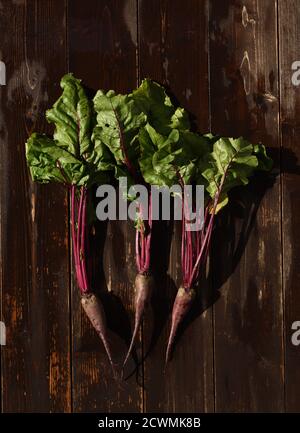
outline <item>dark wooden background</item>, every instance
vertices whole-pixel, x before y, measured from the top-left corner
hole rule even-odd
[[[300,411],[300,348],[291,344],[291,323],[300,319],[300,186],[299,179],[300,89],[291,84],[291,64],[300,58],[300,0],[37,0],[1,0],[0,5],[0,58],[7,66],[7,85],[0,87],[1,280],[1,318],[7,326],[7,345],[1,347],[1,408],[3,412],[53,412],[132,411],[159,412],[242,411],[255,412]],[[206,277],[195,306],[181,333],[171,364],[164,373],[164,355],[169,325],[169,312],[180,280],[178,227],[156,225],[154,256],[159,274],[152,310],[148,311],[138,346],[138,355],[146,358],[136,375],[133,361],[128,367],[128,379],[121,385],[114,381],[102,346],[81,311],[78,292],[72,276],[69,236],[68,198],[65,189],[55,185],[40,186],[30,181],[24,155],[24,142],[32,130],[50,132],[43,113],[58,98],[60,77],[71,70],[93,91],[102,88],[126,92],[135,87],[143,77],[150,77],[168,86],[181,105],[190,111],[199,130],[231,135],[241,134],[254,141],[261,141],[267,145],[275,161],[272,177],[257,176],[250,186],[233,194],[233,203],[220,215],[214,235],[214,244]],[[94,263],[94,286],[102,297],[109,320],[116,359],[123,359],[133,314],[133,282],[135,273],[132,224],[118,223],[96,226],[93,247],[101,258]]]

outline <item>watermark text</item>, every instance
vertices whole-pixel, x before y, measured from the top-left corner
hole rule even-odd
[[[161,187],[152,185],[148,188],[144,185],[133,185],[128,188],[126,176],[119,179],[119,187],[118,192],[115,187],[107,184],[101,185],[97,188],[96,197],[101,199],[96,208],[96,216],[100,221],[113,220],[125,220],[129,219],[135,221],[139,218],[143,220],[181,220],[184,218],[187,231],[197,231],[201,230],[203,226],[204,210],[204,185],[185,185],[182,187],[179,185],[174,185],[170,187],[165,186]]]
[[[5,344],[6,346],[6,328],[4,322],[0,321],[0,345],[4,346]]]

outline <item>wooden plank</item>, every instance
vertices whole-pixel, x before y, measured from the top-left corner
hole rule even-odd
[[[214,290],[220,290],[221,296],[215,307],[215,382],[216,398],[215,407],[217,412],[239,411],[256,412],[275,412],[284,410],[284,390],[283,311],[281,271],[280,188],[279,175],[272,187],[268,188],[269,181],[262,175],[253,180],[250,186],[235,193],[235,199],[244,202],[244,210],[239,212],[234,204],[220,215],[218,228],[214,240],[215,249],[212,270],[214,277]],[[213,132],[233,136],[243,135],[254,142],[260,141],[267,145],[275,159],[275,171],[278,172],[279,162],[278,116],[279,110],[278,96],[277,17],[276,0],[260,2],[253,0],[225,0],[221,2],[212,0],[210,12],[211,113],[211,124]]]
[[[196,412],[213,410],[213,335],[211,310],[207,309],[211,301],[209,297],[208,283],[204,282],[193,312],[183,327],[184,331],[180,337],[175,349],[173,358],[165,374],[164,369],[164,359],[170,324],[170,314],[176,290],[180,283],[180,225],[176,224],[174,228],[168,228],[163,224],[157,224],[153,247],[153,256],[155,263],[157,289],[153,302],[153,322],[151,330],[150,313],[145,321],[145,351],[150,351],[145,362],[145,412]],[[207,1],[148,1],[140,0],[139,5],[139,44],[140,78],[149,77],[167,86],[180,104],[190,111],[198,128],[207,131],[209,127],[208,55],[207,22]],[[171,246],[168,245],[173,234]]]
[[[300,408],[300,374],[299,370],[300,354],[299,346],[293,345],[291,339],[293,322],[300,320],[300,298],[298,289],[300,256],[300,235],[299,226],[300,222],[299,199],[300,195],[299,172],[299,160],[300,156],[299,141],[300,123],[299,119],[300,111],[300,101],[299,84],[292,82],[292,74],[297,71],[292,70],[292,64],[300,59],[300,33],[299,29],[300,17],[299,3],[295,1],[288,1],[284,0],[278,2],[279,10],[279,54],[281,109],[281,129],[282,151],[281,155],[282,171],[282,220],[283,242],[283,281],[285,305],[285,330],[286,338],[285,345],[286,357],[285,380],[286,402],[286,412],[298,412]]]
[[[35,0],[13,2],[3,0],[0,9],[0,26],[2,30],[1,58],[7,65],[7,85],[0,87],[1,173],[1,295],[2,316],[7,328],[7,345],[2,348],[2,407],[4,412],[62,412],[71,410],[69,353],[69,264],[67,239],[68,225],[68,204],[65,190],[57,186],[42,186],[34,184],[30,181],[25,159],[24,143],[32,130],[49,131],[44,115],[45,109],[51,105],[59,94],[59,79],[66,70],[66,55],[65,36],[66,30],[65,1],[46,0],[42,2]]]
[[[69,68],[74,74],[82,79],[92,92],[100,88],[107,90],[112,88],[120,92],[126,92],[133,89],[137,82],[136,52],[137,48],[137,13],[135,0],[121,1],[92,0],[88,2],[69,1]],[[138,384],[134,375],[121,385],[114,381],[102,346],[87,320],[81,313],[78,291],[74,283],[73,292],[73,332],[74,336],[73,371],[74,388],[73,393],[74,411],[79,412],[105,411],[110,412],[139,412],[142,408],[142,389]],[[102,296],[110,327],[114,331],[111,335],[115,360],[121,364],[127,351],[124,339],[128,341],[130,334],[130,320],[133,321],[133,303],[134,295],[133,288],[135,268],[134,255],[134,234],[132,224],[125,222],[112,222],[106,227],[102,224],[97,224],[95,242],[99,259],[94,274],[94,288]]]

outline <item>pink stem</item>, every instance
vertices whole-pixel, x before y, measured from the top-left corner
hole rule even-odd
[[[183,196],[183,209],[186,211],[183,211],[183,235],[184,233],[183,239],[182,250],[184,251],[184,255],[183,280],[184,286],[187,286],[188,284],[189,277],[192,271],[193,265],[193,250],[192,233],[191,231],[186,229],[186,220],[190,221],[190,215],[188,211],[188,207],[185,198],[185,196]],[[187,213],[187,217],[186,218],[185,213]]]
[[[146,231],[137,230],[136,237],[136,257],[137,267],[140,272],[145,272],[149,271],[150,265],[151,240],[152,228],[152,215],[151,198],[151,194],[148,206],[148,221],[144,221],[144,224],[148,224]],[[140,216],[143,220],[143,214],[141,206],[140,209]]]
[[[186,286],[188,279],[188,257],[187,238],[187,233],[185,228],[186,222],[185,214],[183,214],[183,221],[182,219],[183,229],[182,246],[184,254],[183,259],[183,272],[182,270],[183,276],[183,280],[184,286]]]
[[[213,209],[212,210],[211,215],[206,233],[198,256],[195,264],[192,271],[191,275],[189,279],[189,288],[194,283],[197,272],[201,262],[202,256],[205,250],[205,248],[208,250],[211,237],[211,233],[212,231],[214,218],[219,199],[222,189],[223,185],[226,175],[226,170],[224,173],[217,192],[214,199]],[[208,253],[205,253],[205,258],[207,254]]]
[[[143,255],[142,253],[143,258],[142,267],[142,271],[145,272],[146,268],[147,253],[146,252],[146,245],[147,245],[145,233],[143,233],[142,236],[143,244],[142,242],[142,247]]]
[[[144,232],[142,231],[140,232],[141,248],[141,261],[142,269],[144,268],[144,264],[145,256],[144,258],[145,250],[145,245]]]
[[[76,198],[75,196],[76,186],[72,185],[71,188],[71,230],[73,249],[73,255],[75,264],[75,268],[77,280],[78,285],[81,291],[83,290],[83,283],[82,278],[78,253],[78,247],[76,238],[75,219],[75,214]]]
[[[196,247],[195,251],[194,264],[195,264],[199,255],[201,248],[201,246],[204,240],[204,236],[205,224],[204,222],[201,232],[197,231]],[[194,280],[197,280],[199,276],[200,270],[200,266],[198,266],[195,275]],[[199,216],[199,225],[200,223],[200,214]]]
[[[82,189],[81,193],[83,196],[82,212],[81,219],[82,217],[81,228],[81,244],[80,248],[81,252],[81,268],[83,276],[83,282],[84,284],[83,291],[86,292],[88,291],[88,281],[86,267],[86,254],[85,245],[86,223],[86,210],[87,192],[85,187],[82,187]]]
[[[196,256],[198,256],[199,249],[200,239],[200,230],[197,230],[196,233],[196,238],[195,242],[196,244],[195,248]],[[198,223],[200,224],[200,217],[199,215],[199,219]]]
[[[204,233],[207,216],[208,212],[208,208],[206,207],[204,214],[204,218],[203,225],[201,231],[199,230],[197,230],[196,235],[196,244],[194,261],[196,261],[198,256],[200,252],[202,242],[204,238]],[[198,267],[195,279],[198,279],[200,268]],[[199,228],[200,226],[200,211],[198,220]]]
[[[188,272],[189,276],[192,270],[193,264],[193,252],[192,237],[192,233],[189,229],[187,232],[188,248]]]
[[[209,212],[208,211],[209,206],[207,205],[205,209],[204,218],[203,226],[201,232],[201,236],[200,241],[201,239],[201,245],[204,239],[204,234],[206,225]],[[198,254],[200,250],[200,246],[199,244],[199,249]]]
[[[205,265],[207,258],[210,246],[211,240],[212,229],[209,234],[209,236],[207,242],[207,247],[204,254],[203,263]]]
[[[138,271],[139,272],[141,271],[141,267],[140,252],[139,238],[139,234],[140,234],[138,229],[136,229],[136,244],[135,242],[136,250],[136,263]]]
[[[200,263],[204,249],[205,249],[207,240],[210,236],[210,231],[211,231],[214,218],[214,212],[213,212],[210,219],[206,234],[200,250],[200,252],[198,256],[195,264],[193,268],[193,270],[189,279],[189,283],[188,286],[191,287],[194,281],[198,266],[200,265]]]
[[[181,264],[183,275],[183,279],[185,279],[185,274],[184,276],[185,270],[185,262],[186,258],[185,249],[185,217],[184,213],[183,200],[182,202],[182,218],[181,243]]]
[[[146,257],[145,270],[148,271],[150,267],[150,261],[151,249],[151,245],[152,225],[152,202],[151,193],[149,198],[148,215],[148,219],[149,231],[146,238]]]
[[[82,214],[83,195],[82,191],[83,191],[81,187],[80,194],[79,205],[78,209],[77,222],[77,254],[78,254],[80,269],[81,267],[81,247],[80,242],[81,238],[80,233],[81,235]]]
[[[213,207],[208,225],[203,241],[201,239],[201,248],[199,253],[195,264],[190,275],[188,287],[190,287],[194,284],[196,277],[199,273],[199,269],[203,255],[204,253],[204,259],[206,260],[210,244],[211,238],[211,233],[213,228],[213,224],[215,215],[220,196],[227,173],[227,168],[224,172],[218,189],[214,198]],[[206,214],[205,220],[207,216]]]
[[[148,271],[149,271],[150,265],[151,248],[151,232],[148,236],[147,240],[146,249],[146,257],[145,270]]]

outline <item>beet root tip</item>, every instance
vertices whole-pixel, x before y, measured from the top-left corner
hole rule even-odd
[[[144,311],[151,297],[154,286],[154,279],[152,274],[146,273],[138,273],[135,280],[135,320],[134,329],[131,340],[129,348],[123,363],[123,367],[125,366],[132,351],[135,342],[137,337],[138,332],[142,319]]]
[[[83,295],[81,299],[81,304],[86,314],[101,340],[103,344],[108,357],[110,363],[115,373],[114,364],[112,358],[111,351],[107,336],[107,331],[105,313],[101,302],[93,293],[89,293]]]
[[[170,359],[173,347],[174,342],[178,329],[179,325],[181,324],[191,307],[195,297],[195,289],[186,289],[181,286],[178,290],[173,306],[172,312],[171,327],[167,347],[165,361],[165,365],[167,365]]]

